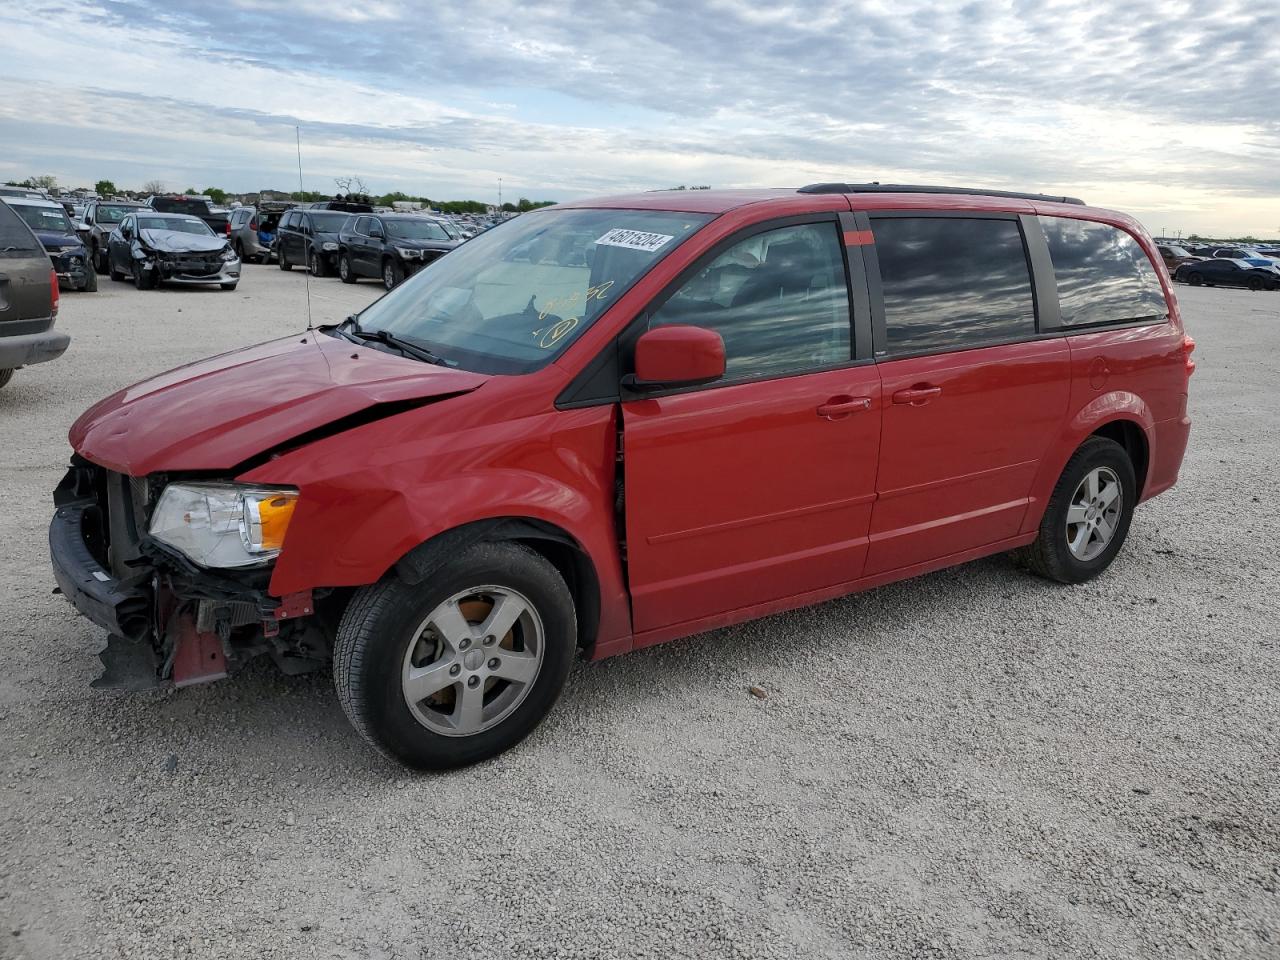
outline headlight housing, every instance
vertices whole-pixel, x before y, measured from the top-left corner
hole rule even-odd
[[[200,566],[220,568],[258,567],[266,565],[279,555],[298,497],[296,489],[224,483],[171,483],[165,487],[152,516],[149,529],[151,536],[177,550]]]
[[[221,254],[221,259],[227,262],[238,259],[237,255],[232,247],[226,247]]]
[[[399,255],[405,259],[421,259],[423,253],[422,249],[404,247],[400,246],[393,247]]]

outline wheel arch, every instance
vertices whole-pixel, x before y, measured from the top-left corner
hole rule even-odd
[[[1135,420],[1126,418],[1116,418],[1094,429],[1090,435],[1102,437],[1112,440],[1124,448],[1133,466],[1140,500],[1145,489],[1150,462],[1150,439],[1140,423]]]
[[[596,641],[600,623],[601,592],[598,574],[587,550],[567,530],[547,521],[523,516],[506,516],[473,521],[438,533],[410,550],[392,566],[393,574],[409,584],[423,583],[460,552],[476,543],[502,541],[520,543],[541,555],[555,567],[565,581],[573,598],[578,629],[578,646],[589,651]]]

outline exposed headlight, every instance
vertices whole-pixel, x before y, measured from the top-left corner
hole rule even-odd
[[[149,530],[152,536],[182,553],[194,562],[205,567],[232,568],[266,565],[279,554],[298,498],[297,490],[221,483],[172,483],[165,487],[152,517]]]
[[[221,252],[221,260],[226,261],[230,261],[238,259],[237,255],[233,249],[228,247]]]
[[[394,248],[401,257],[407,259],[420,259],[424,253],[421,249],[396,246]]]
[[[322,244],[322,250],[328,252],[333,252],[339,250],[338,242],[328,241]]]

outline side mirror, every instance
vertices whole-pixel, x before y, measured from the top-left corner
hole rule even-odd
[[[635,374],[624,379],[624,385],[633,390],[660,389],[666,387],[694,385],[712,382],[723,377],[726,368],[724,342],[719,334],[709,329],[685,325],[671,325],[651,329],[640,337],[635,346]]]

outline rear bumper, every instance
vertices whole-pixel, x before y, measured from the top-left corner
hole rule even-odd
[[[152,600],[150,591],[140,587],[127,585],[110,574],[93,556],[86,544],[83,533],[86,509],[97,509],[90,501],[76,501],[57,508],[49,528],[49,548],[54,577],[63,594],[81,614],[110,633],[132,640],[140,640],[150,634],[152,621]]]
[[[0,369],[13,369],[56,359],[65,352],[70,342],[70,335],[54,330],[47,330],[39,333],[11,336],[0,335]]]

